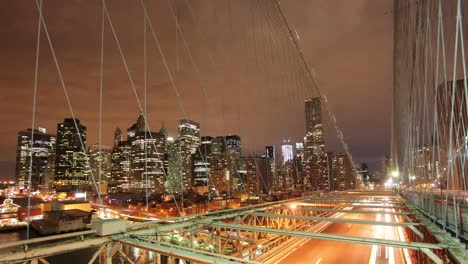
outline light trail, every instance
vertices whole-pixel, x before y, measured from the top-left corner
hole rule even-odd
[[[404,247],[403,252],[405,259],[406,264],[412,264],[411,258],[410,257],[409,252],[407,248],[405,248]],[[406,240],[403,233],[402,227],[395,227],[397,231],[398,237],[400,241],[406,241]],[[400,222],[397,216],[395,215],[394,214],[395,222]],[[395,212],[395,209],[392,209],[393,212]]]
[[[380,246],[374,245],[373,244],[371,254],[369,260],[369,264],[375,264],[376,262],[378,247]],[[382,231],[382,226],[377,225],[377,226],[373,227],[375,228],[375,237],[380,237],[380,235]],[[379,212],[376,216],[376,221],[381,221],[381,215]]]

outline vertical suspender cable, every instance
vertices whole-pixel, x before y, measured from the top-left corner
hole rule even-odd
[[[302,65],[304,68],[306,76],[309,80],[315,89],[320,99],[323,104],[323,106],[326,111],[333,126],[336,131],[341,144],[346,154],[350,161],[351,165],[351,169],[356,178],[358,178],[358,174],[356,170],[355,164],[352,157],[347,144],[345,143],[343,135],[337,123],[335,118],[328,105],[328,102],[325,96],[320,91],[318,82],[315,76],[309,66],[305,58],[298,40],[294,35],[290,26],[285,17],[278,0],[273,0],[277,8],[278,12],[282,19],[284,24],[286,27],[293,43]]]
[[[456,186],[454,179],[454,173],[453,168],[454,164],[453,149],[453,132],[452,134],[454,123],[454,109],[456,89],[456,78],[457,64],[458,46],[459,32],[460,6],[460,0],[458,0],[457,14],[456,19],[455,47],[454,48],[453,74],[452,80],[451,91],[451,105],[450,103],[451,108],[449,132],[450,139],[449,137],[449,150],[448,159],[449,172],[447,176],[447,180],[445,198],[445,210],[444,215],[445,219],[444,224],[443,222],[445,228],[447,224],[448,202],[448,192],[450,184],[450,179],[454,189]]]
[[[37,33],[36,55],[34,79],[33,98],[32,115],[31,138],[30,148],[29,159],[30,157],[29,163],[28,188],[27,216],[27,239],[31,238],[30,237],[30,219],[31,197],[31,188],[32,172],[34,153],[33,155],[34,139],[35,118],[36,110],[36,101],[38,81],[38,72],[39,62],[40,46],[41,28],[42,6],[42,0],[39,0],[39,5],[38,9],[39,13]]]
[[[144,9],[144,46],[144,82],[143,80],[144,86],[144,115],[145,123],[146,125],[147,111],[147,23],[146,19],[147,13],[146,9]],[[145,151],[144,155],[145,165],[144,163],[145,179],[145,195],[146,209],[146,213],[148,213],[149,204],[148,189],[149,185],[148,176],[147,164],[148,160],[147,153],[148,152],[147,145],[147,133],[152,133],[148,131],[147,132],[147,127],[145,124],[144,133],[144,147]]]
[[[104,0],[102,2],[102,6],[101,29],[101,43],[100,74],[100,78],[99,101],[99,123],[98,142],[99,146],[98,153],[98,159],[99,165],[98,172],[98,184],[99,182],[97,193],[101,191],[100,189],[102,185],[102,115],[103,93],[103,89],[104,67],[103,69],[104,61],[104,42],[105,20],[105,10],[104,6],[105,4]],[[100,203],[100,211],[103,209]]]
[[[463,71],[464,95],[464,101],[466,109],[465,111],[465,115],[459,115],[463,122],[467,121],[462,117],[468,116],[468,94],[467,75],[466,62],[465,57],[464,44],[463,27],[462,18],[461,7],[459,10],[459,17],[460,15],[459,22],[458,21],[460,28],[459,27],[460,35],[460,40],[462,60]],[[463,190],[466,191],[468,186],[467,185],[466,176],[468,176],[464,174],[462,178]],[[467,144],[468,138],[466,134],[466,132],[463,139],[463,148],[466,153],[467,150]],[[462,170],[463,174],[465,172],[464,167],[465,166],[462,166]],[[464,131],[466,128],[466,123],[463,127]],[[463,155],[463,159],[465,160],[467,156]],[[462,100],[463,102],[463,99],[459,99]]]
[[[133,92],[139,108],[141,112],[145,112],[143,106],[138,96],[134,81],[129,69],[125,56],[116,32],[111,19],[108,9],[105,6],[105,11],[108,22],[120,55],[131,86]],[[172,76],[169,71],[167,63],[164,56],[163,57],[162,51],[158,42],[150,21],[147,12],[145,12],[147,21],[149,28],[152,32],[157,44],[162,57],[164,65],[169,76],[171,80],[171,84],[175,85]],[[151,139],[153,148],[157,155],[161,156],[156,145],[151,133],[149,133],[150,139]],[[169,185],[169,190],[175,202],[176,208],[180,215],[180,210],[173,192],[172,190],[172,186]],[[164,175],[164,180],[167,180],[167,176],[166,172],[163,167],[163,163],[160,158],[160,166]],[[151,132],[146,116],[144,116],[145,124],[147,130]],[[140,0],[141,5],[146,9],[144,3]]]

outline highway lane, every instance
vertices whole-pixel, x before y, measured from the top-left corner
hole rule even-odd
[[[282,259],[275,263],[305,263],[309,264],[338,263],[368,263],[377,264],[386,263],[397,264],[404,263],[404,257],[403,250],[374,246],[322,240],[310,240],[294,249]],[[355,224],[343,223],[334,223],[322,232],[324,233],[337,234],[343,235],[391,239],[398,240],[398,233],[396,227],[386,226],[379,226]],[[383,214],[353,214],[345,213],[342,218],[369,220],[396,221],[392,216]]]

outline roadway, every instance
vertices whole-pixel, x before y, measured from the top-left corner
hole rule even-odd
[[[316,264],[331,263],[359,263],[380,264],[387,263],[396,264],[405,263],[405,255],[402,249],[356,244],[332,241],[318,240],[308,240],[293,249],[279,260],[273,263],[298,263]],[[343,223],[333,223],[322,231],[326,233],[353,236],[399,240],[400,233],[395,226],[380,226]],[[360,214],[344,213],[340,218],[371,220],[387,221],[396,222],[394,216],[387,214]],[[359,209],[358,207],[353,209]]]

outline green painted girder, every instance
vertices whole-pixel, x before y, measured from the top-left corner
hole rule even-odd
[[[183,249],[179,247],[173,247],[144,241],[135,239],[127,238],[117,240],[125,244],[147,250],[169,256],[197,263],[213,263],[228,264],[243,263],[238,261],[239,259],[234,260],[228,256],[223,257],[219,256],[211,256],[207,254],[203,254],[192,250],[188,248]],[[244,263],[248,263],[251,261],[245,261]]]
[[[290,215],[274,214],[268,213],[256,212],[250,215],[261,217],[280,218],[295,219],[309,221],[331,222],[348,223],[360,224],[373,225],[398,226],[402,226],[403,227],[419,225],[421,223],[411,222],[394,222],[378,221],[368,220],[354,219],[340,218],[326,217],[310,216]]]
[[[162,224],[164,225],[168,225],[167,222],[170,221],[174,223],[178,223],[190,221],[195,219],[204,218],[209,218],[222,217],[229,214],[238,214],[238,212],[242,212],[250,210],[254,210],[268,207],[278,205],[305,200],[311,197],[298,197],[298,198],[266,203],[257,205],[253,205],[239,208],[229,209],[200,214],[196,214],[185,216],[172,217],[164,219],[132,224],[127,226],[127,231],[134,230],[143,229],[158,226]]]
[[[430,249],[446,249],[447,245],[439,243],[435,244],[416,242],[411,242],[392,240],[381,239],[339,235],[322,233],[299,231],[293,230],[277,229],[234,224],[230,224],[219,222],[211,222],[213,223],[205,222],[213,227],[217,227],[227,229],[231,229],[249,232],[259,232],[287,236],[300,237],[312,239],[335,241],[361,244],[385,246],[399,248],[404,248],[416,250],[420,250],[425,248]]]
[[[330,199],[322,198],[319,198],[315,199],[306,199],[313,203],[322,202],[330,202],[334,203],[338,202],[355,203],[375,204],[380,204],[397,205],[401,205],[401,202],[385,201],[381,201],[371,200],[371,201],[359,199],[334,199],[336,198]]]
[[[412,213],[408,212],[386,212],[382,210],[375,211],[367,210],[354,210],[336,209],[318,208],[302,207],[300,206],[293,210],[305,211],[310,211],[327,212],[342,213],[363,214],[376,214],[383,213],[393,215],[408,215]],[[273,209],[287,209],[292,210],[290,207],[284,206],[286,207],[273,207]]]

